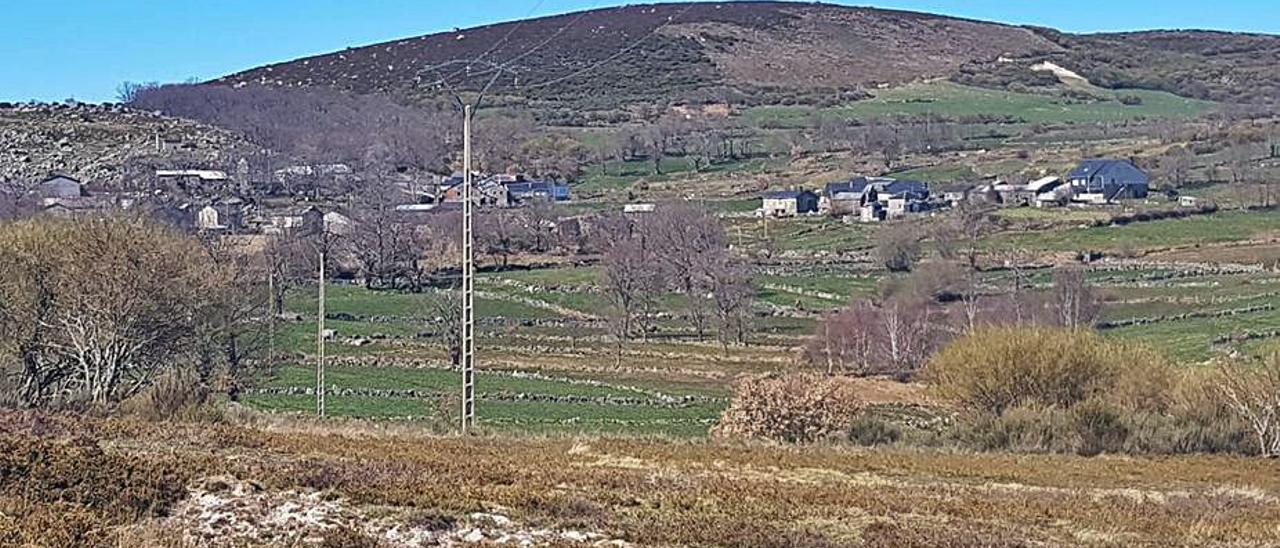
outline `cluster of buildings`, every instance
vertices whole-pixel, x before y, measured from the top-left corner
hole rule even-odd
[[[871,222],[904,217],[909,214],[929,211],[940,206],[936,200],[931,200],[930,188],[925,183],[884,177],[859,177],[851,180],[827,184],[820,195],[810,190],[792,190],[772,192],[765,195],[759,213],[765,216],[780,217],[810,214],[821,214],[845,217],[851,216],[865,222]]]
[[[830,215],[867,222],[874,222],[900,218],[952,206],[967,200],[985,200],[1011,207],[1022,206],[1048,207],[1072,204],[1099,205],[1134,199],[1145,199],[1149,192],[1149,175],[1129,160],[1107,159],[1091,159],[1080,162],[1065,178],[1054,176],[1044,177],[1025,184],[1016,184],[999,181],[983,184],[930,185],[922,182],[882,177],[862,177],[827,184],[820,193],[802,189],[769,192],[763,196],[761,209],[757,213],[762,216],[785,217],[812,214]]]
[[[313,205],[262,212],[251,202],[235,196],[198,201],[178,201],[159,193],[90,191],[84,183],[67,175],[55,174],[36,185],[28,198],[36,213],[57,217],[104,214],[119,211],[134,212],[186,231],[217,234],[250,233],[278,234],[293,231],[314,231],[322,227],[339,234],[351,225],[351,219],[336,210],[324,211]],[[225,180],[225,173],[208,170],[173,170],[157,174],[162,177],[193,178],[212,181]]]
[[[38,184],[26,198],[34,211],[53,216],[69,216],[124,211],[140,212],[185,230],[209,233],[281,233],[297,230],[311,230],[321,226],[337,230],[350,224],[350,219],[334,208],[325,212],[314,206],[301,206],[262,211],[253,203],[237,196],[229,195],[202,200],[180,201],[164,193],[90,191],[86,184],[68,175],[54,174]],[[559,202],[569,200],[569,186],[551,181],[532,179],[522,175],[496,175],[475,178],[473,199],[478,206],[517,207],[536,201]],[[395,209],[408,213],[433,211],[439,206],[443,210],[455,209],[462,199],[463,176],[456,175],[432,180],[422,187],[402,186],[404,204]],[[230,180],[226,172],[202,169],[156,170],[156,178],[173,182],[177,189],[200,189],[204,185],[224,183]],[[341,175],[345,166],[293,166],[277,172],[278,177],[307,176],[317,172]]]
[[[512,175],[502,174],[489,176],[473,176],[473,201],[476,205],[496,207],[518,207],[535,201],[562,202],[570,199],[569,186],[552,181],[532,179],[522,174]],[[413,196],[413,203],[401,205],[399,209],[405,211],[424,211],[433,209],[437,206],[461,203],[464,185],[464,178],[461,173],[449,177],[445,177],[410,192]]]

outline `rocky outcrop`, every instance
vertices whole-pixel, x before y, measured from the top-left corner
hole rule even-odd
[[[235,163],[259,150],[244,139],[230,132],[186,120],[161,116],[116,105],[76,104],[0,104],[0,181],[30,182],[57,173],[69,175],[94,188],[104,190],[126,189],[154,175],[154,169],[172,167],[201,167],[234,171]]]

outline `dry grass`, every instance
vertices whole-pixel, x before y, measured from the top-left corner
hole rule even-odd
[[[228,425],[182,424],[158,425],[133,421],[60,419],[60,428],[46,428],[41,442],[55,448],[85,431],[104,456],[62,469],[64,482],[77,486],[85,476],[125,487],[132,482],[169,484],[220,474],[261,481],[268,490],[328,489],[357,504],[422,508],[453,516],[496,509],[530,526],[583,527],[643,545],[796,546],[863,545],[868,546],[1177,545],[1279,545],[1280,481],[1271,462],[1235,457],[1117,458],[975,454],[897,450],[855,451],[845,447],[780,447],[752,444],[596,439],[536,439],[403,436],[398,433],[358,437],[311,424],[297,431],[267,431]],[[105,545],[101,538],[68,536],[66,531],[118,526],[147,517],[147,512],[116,513],[42,479],[48,475],[3,474],[6,525],[24,530],[26,543],[53,545],[66,538],[84,538],[83,545]],[[5,440],[32,440],[37,427],[3,428]],[[173,498],[167,492],[143,489],[130,496],[163,502]],[[135,475],[102,474],[103,468],[133,462]],[[104,498],[120,491],[104,484],[94,484]]]

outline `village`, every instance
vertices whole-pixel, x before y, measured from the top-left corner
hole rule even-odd
[[[762,199],[762,207],[755,212],[758,216],[791,217],[802,215],[828,215],[859,222],[879,222],[926,214],[972,201],[1007,207],[1080,207],[1113,205],[1145,199],[1149,196],[1150,179],[1148,174],[1129,160],[1111,159],[1092,159],[1082,161],[1065,176],[1047,176],[1022,184],[1000,181],[977,184],[934,184],[888,177],[859,177],[846,181],[826,184],[819,192],[804,189],[767,192]],[[1198,203],[1195,197],[1182,197],[1178,205],[1189,207]]]
[[[67,9],[17,2],[0,44],[0,264],[0,546],[116,548],[413,548],[428,546],[871,548],[948,547],[1280,546],[1280,249],[1280,36],[1259,6],[928,2],[859,7],[853,0],[616,2],[346,2],[166,3],[115,0]]]
[[[1091,207],[1123,204],[1148,199],[1151,185],[1149,175],[1130,160],[1092,159],[1082,161],[1064,176],[1049,175],[1021,184],[997,180],[984,183],[928,183],[882,176],[860,177],[825,184],[819,191],[800,189],[765,192],[755,215],[777,218],[814,215],[833,216],[848,222],[880,222],[931,214],[970,201],[1002,207]],[[216,234],[282,234],[294,230],[313,231],[319,226],[342,227],[352,224],[348,206],[319,203],[296,206],[275,207],[233,194],[201,200],[178,200],[161,191],[147,192],[105,191],[66,175],[50,174],[24,197],[30,211],[54,217],[127,211],[139,212],[183,230]],[[522,174],[476,175],[474,182],[474,205],[484,208],[517,208],[536,202],[561,203],[570,201],[571,192],[568,184],[532,178]],[[434,177],[423,183],[401,183],[389,187],[395,194],[387,197],[396,212],[407,218],[459,210],[463,180],[461,174]],[[211,169],[167,169],[154,171],[156,180],[186,188],[207,184],[235,185],[238,175]],[[315,166],[292,166],[275,171],[278,180],[322,174],[350,178],[352,169],[341,164]],[[638,213],[654,210],[651,203],[622,204],[621,212]],[[1200,205],[1196,197],[1169,195],[1185,208]]]

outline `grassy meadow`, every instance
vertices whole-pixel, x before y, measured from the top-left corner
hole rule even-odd
[[[1022,123],[1089,123],[1161,118],[1194,118],[1215,108],[1213,103],[1180,97],[1169,93],[1145,90],[1095,91],[1093,100],[1084,100],[1039,93],[1023,93],[971,87],[948,82],[928,82],[875,91],[872,98],[837,107],[819,108],[800,106],[768,106],[752,108],[743,113],[743,117],[757,127],[799,127],[817,114],[843,119],[864,121],[872,118],[928,115],[958,118],[973,117],[988,117]],[[1141,104],[1125,105],[1117,99],[1122,95],[1140,98]]]

